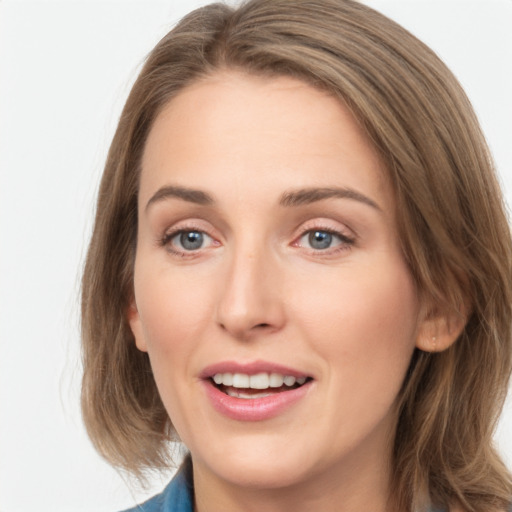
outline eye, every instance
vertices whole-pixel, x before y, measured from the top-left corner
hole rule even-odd
[[[201,248],[206,239],[210,237],[199,231],[182,231],[174,236],[170,241],[182,249],[189,251],[197,250]]]
[[[303,236],[301,239],[302,241],[305,237],[308,243],[311,248],[318,250],[322,250],[330,248],[332,245],[334,238],[333,234],[329,232],[325,231],[320,231],[311,231]]]
[[[340,233],[323,229],[312,229],[314,230],[309,230],[302,234],[297,245],[315,250],[316,251],[325,251],[329,249],[345,247],[353,244],[353,240]]]
[[[171,252],[179,254],[189,253],[200,250],[213,245],[215,243],[212,237],[200,230],[190,229],[192,230],[180,230],[166,235],[162,241],[163,245],[167,246]]]

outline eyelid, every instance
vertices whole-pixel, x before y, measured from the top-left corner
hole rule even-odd
[[[206,222],[199,219],[185,219],[187,220],[179,221],[164,230],[157,240],[158,245],[164,247],[169,253],[184,257],[196,257],[201,253],[208,249],[222,245],[219,239],[220,237],[215,234],[211,226],[205,226]],[[180,250],[179,248],[171,246],[171,241],[179,234],[184,232],[197,232],[202,233],[208,237],[211,241],[209,246],[195,250]]]
[[[337,245],[345,244],[351,245],[355,242],[353,239],[348,237],[342,233],[328,229],[318,228],[309,229],[304,231],[302,235],[301,235],[295,240],[300,240],[310,233],[315,232],[327,233],[339,239],[341,243]],[[312,250],[322,252],[327,252],[327,250],[322,250],[318,249],[310,248]],[[294,243],[296,243],[298,247],[298,241]],[[332,247],[333,250],[336,246]]]
[[[182,234],[199,233],[203,238],[203,242],[205,239],[209,239],[211,244],[215,240],[204,231],[185,229],[180,229],[174,233],[167,235],[166,238],[169,242],[173,242],[176,238],[178,241]],[[181,248],[177,249],[184,252],[190,253],[201,250],[207,247],[201,247],[197,249],[187,249],[183,247],[181,250]]]
[[[319,218],[312,219],[302,223],[295,231],[294,239],[296,239],[308,232],[316,230],[320,231],[324,231],[338,235],[345,239],[356,241],[357,235],[354,230],[342,223],[328,218],[319,217]]]
[[[337,252],[350,249],[357,242],[357,234],[350,228],[341,222],[328,218],[324,218],[320,217],[302,222],[300,226],[296,228],[290,244],[292,247],[301,248],[313,254],[320,256],[328,256]],[[185,257],[196,257],[213,248],[223,245],[220,234],[212,226],[209,222],[199,218],[187,218],[176,222],[167,227],[157,239],[157,245],[166,248],[169,253]],[[205,234],[211,241],[206,247],[202,247],[196,250],[180,250],[177,246],[171,247],[170,243],[174,237],[183,232],[192,232],[195,231]],[[335,246],[324,249],[317,249],[303,246],[300,241],[308,232],[319,231],[326,232],[338,237],[339,241]]]
[[[311,254],[326,257],[333,255],[339,252],[348,250],[356,243],[357,235],[349,228],[336,221],[323,218],[309,220],[302,224],[298,229],[291,245],[295,247],[304,249]],[[315,231],[325,232],[337,237],[340,241],[338,245],[324,249],[317,249],[301,245],[300,242],[307,234]]]

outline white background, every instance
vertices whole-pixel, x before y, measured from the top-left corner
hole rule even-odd
[[[0,406],[0,512],[117,511],[146,496],[97,457],[84,432],[79,411],[79,378],[78,296],[80,271],[91,227],[94,198],[105,157],[122,106],[145,55],[182,15],[205,1],[171,0],[164,2],[89,1],[33,2],[0,0]],[[512,0],[400,0],[374,0],[366,2],[403,24],[436,50],[460,79],[474,105],[495,156],[509,203],[512,199]],[[512,465],[512,404],[508,403],[496,437],[509,465]],[[157,478],[147,495],[161,489],[163,481]]]

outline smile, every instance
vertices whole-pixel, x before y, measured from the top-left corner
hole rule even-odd
[[[306,381],[308,377],[298,377],[276,373],[270,373],[262,372],[257,374],[251,375],[240,373],[216,373],[213,377],[213,381],[219,390],[232,397],[243,399],[255,399],[267,397],[279,392],[282,392],[302,386]],[[271,392],[264,392],[266,390]]]
[[[292,370],[272,368],[275,371],[264,371],[254,367],[250,368],[241,368],[236,371],[224,371],[228,368],[218,368],[210,372],[203,381],[207,394],[214,408],[223,415],[239,421],[259,421],[272,418],[278,415],[298,401],[306,395],[314,379],[310,377]]]

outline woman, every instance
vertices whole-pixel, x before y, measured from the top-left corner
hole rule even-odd
[[[351,0],[297,1],[253,0],[236,9],[216,4],[192,12],[153,49],[127,101],[108,158],[98,198],[96,221],[83,279],[84,419],[95,446],[111,463],[141,476],[144,470],[169,466],[169,440],[180,439],[191,452],[181,471],[162,494],[142,506],[142,510],[240,510],[505,511],[512,500],[512,479],[492,446],[493,427],[503,402],[511,369],[511,242],[502,200],[487,149],[470,104],[454,77],[431,51],[401,27],[372,10]]]

